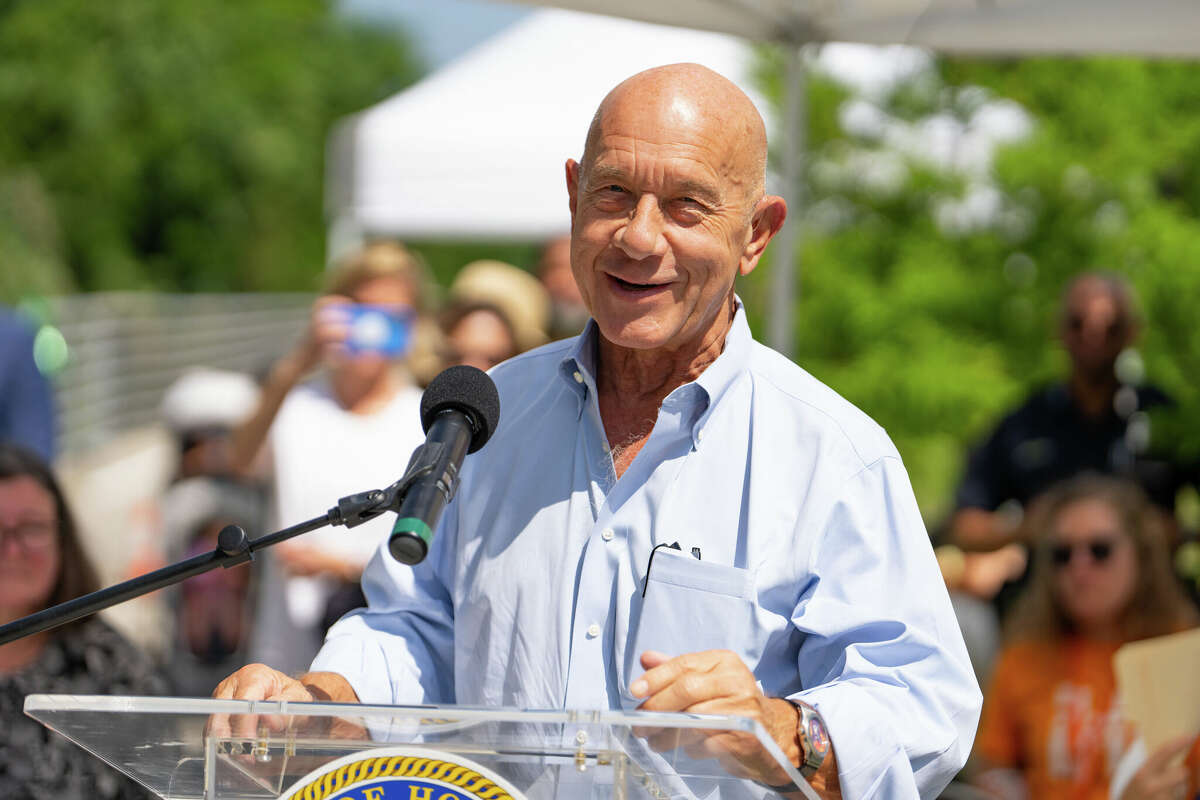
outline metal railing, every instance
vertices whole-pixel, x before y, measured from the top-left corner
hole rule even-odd
[[[120,433],[161,421],[160,406],[164,390],[188,368],[202,366],[259,374],[292,345],[302,333],[314,295],[304,293],[240,294],[164,294],[144,292],[117,292],[55,297],[48,300],[49,323],[58,328],[67,343],[67,362],[55,378],[59,418],[59,454],[82,453],[101,446]]]

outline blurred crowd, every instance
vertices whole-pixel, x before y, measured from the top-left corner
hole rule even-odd
[[[952,516],[934,531],[936,553],[986,698],[972,764],[949,794],[1011,798],[1174,798],[1195,796],[1200,751],[1191,737],[1151,748],[1122,714],[1112,656],[1127,642],[1184,632],[1198,624],[1197,584],[1179,575],[1177,555],[1194,534],[1178,524],[1174,506],[1181,489],[1198,481],[1197,465],[1178,462],[1152,448],[1149,413],[1172,402],[1127,359],[1142,324],[1130,287],[1114,275],[1088,273],[1064,288],[1058,333],[1072,365],[1061,381],[1038,389],[968,453]],[[491,259],[464,264],[444,293],[434,287],[420,259],[396,242],[375,242],[333,264],[294,347],[254,376],[197,367],[183,374],[164,395],[161,414],[177,448],[177,469],[158,505],[159,528],[137,565],[161,565],[214,550],[221,530],[236,524],[253,537],[322,515],[343,496],[392,484],[423,437],[418,412],[422,389],[443,367],[464,363],[484,370],[542,344],[580,332],[589,317],[571,273],[568,237],[548,241],[537,264],[525,269]],[[142,797],[141,790],[19,713],[27,693],[207,695],[220,679],[244,663],[262,661],[296,673],[308,667],[330,623],[364,602],[359,576],[391,529],[386,515],[353,529],[323,529],[287,541],[256,556],[253,564],[198,575],[157,597],[163,629],[130,643],[98,617],[0,647],[0,797]],[[32,364],[30,336],[15,317],[0,315],[0,623],[98,588],[65,496],[52,470],[54,429],[50,388]],[[1176,762],[1190,758],[1191,774]]]

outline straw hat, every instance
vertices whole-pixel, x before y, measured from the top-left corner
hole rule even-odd
[[[513,265],[494,260],[478,260],[463,266],[449,289],[449,302],[482,302],[496,307],[507,317],[516,335],[518,347],[522,352],[545,343],[548,339],[547,333],[550,317],[550,299],[545,289],[533,275]]]

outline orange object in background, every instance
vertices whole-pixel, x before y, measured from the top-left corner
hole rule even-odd
[[[1020,769],[1032,800],[1108,800],[1111,771],[1133,737],[1116,701],[1115,680],[1110,664],[1117,644],[1074,639],[1055,645],[1039,642],[1025,642],[1009,646],[1002,654],[993,674],[976,740],[976,751],[991,767]]]

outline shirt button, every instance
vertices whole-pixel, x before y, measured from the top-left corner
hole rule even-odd
[[[699,429],[696,434],[696,437],[698,441],[702,440],[704,437],[704,429]]]
[[[588,626],[586,633],[588,638],[595,638],[599,636],[601,632],[600,624],[594,622]]]
[[[601,537],[605,541],[611,541],[614,537],[614,532],[611,528],[607,528],[602,531]]]
[[[576,371],[572,374],[574,378],[577,383],[583,383],[583,377],[580,371]]]

